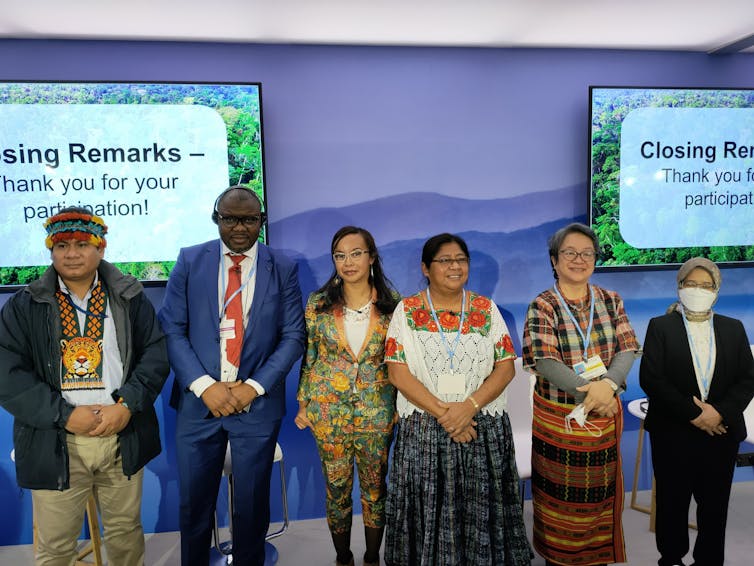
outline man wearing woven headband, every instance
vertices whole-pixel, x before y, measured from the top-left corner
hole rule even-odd
[[[270,518],[270,480],[277,437],[285,410],[285,377],[305,349],[305,326],[296,263],[257,241],[265,219],[259,198],[246,186],[231,186],[218,196],[211,216],[221,238],[182,249],[169,280],[159,317],[167,337],[169,356],[176,377],[170,403],[177,409],[176,436],[180,502],[181,562],[184,566],[206,566],[209,562],[211,526],[228,443],[231,448],[234,492],[232,556],[234,565],[261,566],[265,563],[265,540]]]
[[[0,311],[0,404],[14,416],[14,444],[18,486],[31,489],[37,533],[36,565],[70,565],[75,561],[77,539],[81,530],[86,504],[92,494],[96,497],[103,522],[108,560],[112,566],[136,566],[144,564],[144,537],[140,519],[143,466],[161,451],[154,403],[169,372],[165,342],[152,307],[139,282],[103,260],[107,229],[102,219],[79,207],[70,207],[45,221],[46,246],[51,252],[52,264],[41,277],[10,298]]]

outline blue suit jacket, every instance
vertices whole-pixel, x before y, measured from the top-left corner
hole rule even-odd
[[[220,378],[220,357],[218,279],[221,243],[218,239],[181,250],[166,287],[166,295],[158,316],[167,337],[168,354],[175,378],[170,405],[190,418],[203,418],[210,414],[206,405],[189,390],[189,385],[197,378],[206,374],[216,379]],[[282,418],[285,413],[285,379],[292,366],[305,350],[305,328],[300,287],[298,283],[297,266],[292,260],[260,243],[258,247],[256,281],[249,322],[245,332],[238,379],[252,378],[263,386],[266,393],[252,403],[248,421],[265,421]]]

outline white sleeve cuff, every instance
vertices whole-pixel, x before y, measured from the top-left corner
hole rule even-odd
[[[265,394],[265,389],[260,383],[250,378],[246,380],[245,379],[245,383],[249,385],[255,389],[260,396]]]
[[[206,390],[217,381],[208,375],[203,375],[195,380],[190,384],[189,389],[195,394],[197,398],[201,398],[202,395]]]

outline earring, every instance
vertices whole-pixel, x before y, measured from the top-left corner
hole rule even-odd
[[[370,276],[373,281],[374,277],[373,265],[370,265]]]
[[[339,276],[336,275],[333,279],[333,284],[336,286],[340,285],[341,280],[340,280]]]

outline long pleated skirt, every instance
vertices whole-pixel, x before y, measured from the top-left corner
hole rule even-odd
[[[492,416],[481,414],[476,417],[478,438],[467,444],[454,443],[432,415],[416,412],[399,422],[388,489],[385,561],[389,566],[508,566],[529,565],[533,556],[526,534],[520,501],[518,476],[512,434],[507,414]]]

